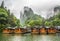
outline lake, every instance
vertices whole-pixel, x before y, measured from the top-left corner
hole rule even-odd
[[[0,41],[60,41],[60,33],[56,34],[52,34],[46,35],[38,35],[26,34],[20,35],[22,34],[0,34]]]

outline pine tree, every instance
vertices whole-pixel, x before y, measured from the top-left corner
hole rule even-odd
[[[8,14],[10,17],[10,10],[8,8]]]
[[[4,1],[2,1],[1,6],[1,8],[4,8]]]

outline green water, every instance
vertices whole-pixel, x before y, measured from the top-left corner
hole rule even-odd
[[[60,34],[56,34],[44,35],[37,35],[25,34],[24,35],[18,34],[0,34],[0,41],[60,41]]]

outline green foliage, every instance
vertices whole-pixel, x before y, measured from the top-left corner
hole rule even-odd
[[[3,1],[0,7],[0,32],[1,32],[3,28],[12,27],[17,27],[15,26],[20,27],[20,20],[16,18],[13,14],[13,12],[11,15],[10,10],[8,10],[5,8],[4,7]]]
[[[16,22],[18,28],[19,27],[22,26],[20,24],[20,20],[18,18]]]
[[[0,24],[0,32],[2,32],[2,29],[5,28],[5,24]]]
[[[35,14],[35,15],[30,18],[27,20],[26,21],[26,25],[29,26],[33,26],[31,27],[36,26],[41,26],[42,24],[43,17],[42,19],[42,17]]]
[[[7,20],[7,15],[8,17],[7,11],[4,10],[6,9],[0,8],[0,24],[6,24]]]
[[[54,24],[52,25],[59,26],[60,26],[60,19],[59,18],[55,18],[52,23]]]
[[[54,17],[49,18],[48,20],[52,25],[56,26],[60,26],[60,13],[57,13],[59,14],[52,16]],[[46,23],[46,25],[47,25],[47,24]]]
[[[29,22],[29,25],[34,26],[40,26],[41,25],[41,21],[39,20],[33,20]]]
[[[52,26],[53,25],[52,22],[48,21],[45,21],[45,26]]]

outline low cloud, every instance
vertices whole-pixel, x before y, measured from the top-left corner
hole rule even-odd
[[[33,11],[39,15],[41,15],[41,16],[46,18],[49,11],[50,12],[51,12],[53,8],[54,7],[60,5],[60,0],[4,0],[5,1],[5,5],[9,10],[10,8],[11,12],[13,12],[16,17],[19,18],[21,17],[19,16],[20,14],[21,9],[22,10],[24,6],[28,6],[28,7],[32,8]],[[0,0],[0,5],[1,3],[3,0]]]

